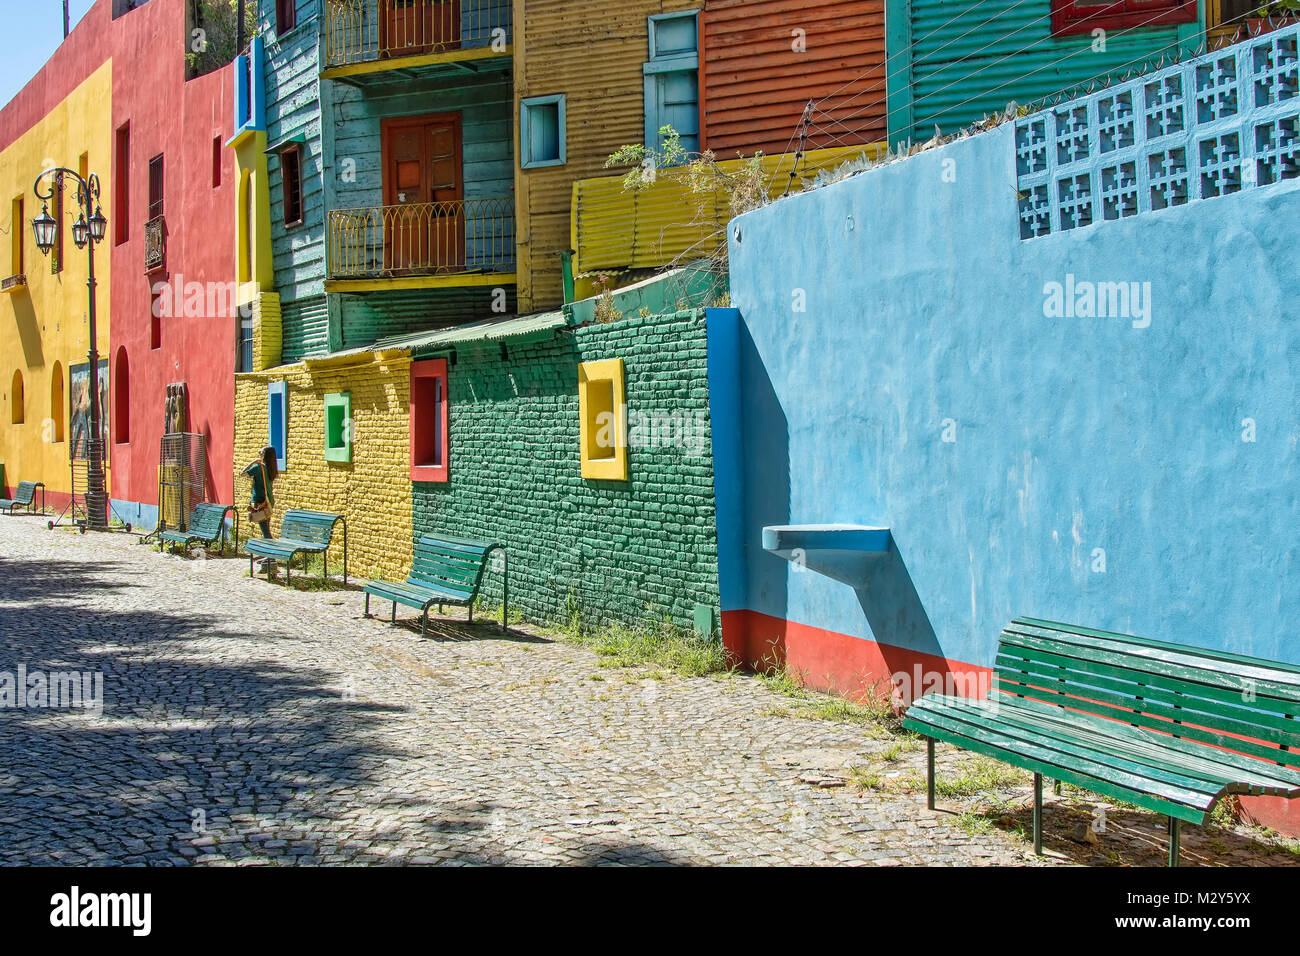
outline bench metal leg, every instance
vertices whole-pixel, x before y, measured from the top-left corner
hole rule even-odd
[[[421,636],[424,637],[427,635],[428,613],[428,608],[426,607],[423,612],[422,617],[422,621]]]
[[[1042,803],[1043,779],[1041,773],[1034,773],[1034,780],[1033,835],[1034,849],[1035,855],[1042,855],[1042,826],[1043,808]]]
[[[502,631],[506,632],[508,629],[507,621],[508,617],[508,583],[509,579],[508,564],[508,554],[504,548],[502,548],[503,562],[503,596],[502,619]]]
[[[390,623],[395,623],[396,602],[392,602],[392,609],[390,619]]]
[[[369,592],[365,592],[365,602],[364,617],[369,618],[370,616],[370,596]]]
[[[1169,844],[1169,850],[1168,865],[1175,868],[1179,866],[1180,840],[1180,830],[1181,820],[1170,816],[1168,820]]]
[[[935,738],[927,737],[927,807],[930,811],[935,809]]]
[[[467,606],[468,614],[468,621],[472,623],[473,617],[473,599],[471,598]]]

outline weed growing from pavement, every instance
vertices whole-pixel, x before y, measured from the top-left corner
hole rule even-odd
[[[585,619],[580,605],[570,597],[566,604],[566,625],[555,632],[562,640],[594,651],[601,659],[602,667],[635,667],[654,665],[671,674],[682,677],[695,677],[728,672],[731,668],[720,641],[683,628],[666,619],[651,620],[635,626],[613,623],[601,626],[589,625]]]
[[[822,694],[808,690],[798,674],[785,667],[772,667],[758,677],[771,691],[791,700],[789,707],[770,709],[770,715],[853,723],[862,726],[869,736],[879,739],[898,733],[900,718],[895,714],[887,696],[869,691],[865,702],[855,702],[839,696]]]

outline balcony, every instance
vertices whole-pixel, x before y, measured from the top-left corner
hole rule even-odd
[[[328,273],[339,291],[363,291],[368,288],[426,288],[512,282],[515,263],[515,227],[513,198],[486,198],[331,210],[328,219]]]
[[[166,245],[165,236],[165,219],[161,214],[148,220],[145,225],[145,246],[144,265],[146,274],[161,270],[165,264]]]
[[[325,0],[325,77],[340,77],[510,55],[512,5],[510,0]]]

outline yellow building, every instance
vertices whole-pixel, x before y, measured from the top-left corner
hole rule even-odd
[[[11,487],[22,481],[44,481],[51,505],[62,506],[70,492],[70,452],[73,435],[70,424],[71,368],[86,363],[89,346],[87,315],[87,254],[73,243],[71,227],[77,216],[75,186],[65,188],[63,201],[50,203],[50,212],[62,223],[61,238],[47,258],[36,246],[29,222],[42,210],[32,185],[42,170],[55,165],[100,175],[102,188],[101,205],[111,224],[111,63],[106,62],[36,123],[0,152],[0,227],[7,240],[9,261],[0,265],[5,291],[0,296],[0,460],[4,465],[5,482]],[[109,358],[110,246],[106,243],[97,249],[97,347],[101,362]]]

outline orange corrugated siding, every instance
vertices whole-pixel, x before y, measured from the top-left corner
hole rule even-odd
[[[884,0],[708,0],[701,18],[702,148],[711,149],[721,158],[761,151],[770,154],[786,152],[808,100],[820,101],[806,149],[871,143],[886,138]],[[804,52],[795,51],[795,29],[803,30]]]

